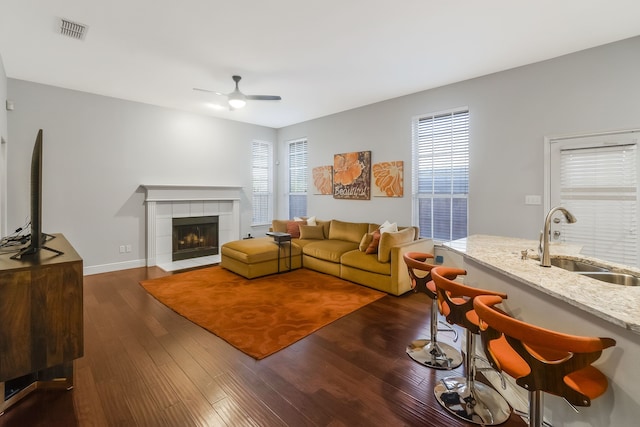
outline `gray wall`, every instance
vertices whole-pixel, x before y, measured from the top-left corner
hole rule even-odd
[[[369,201],[336,200],[329,196],[310,195],[308,201],[308,214],[324,219],[335,218],[381,222],[388,220],[404,224],[411,224],[411,117],[468,105],[470,112],[470,163],[469,234],[489,234],[537,239],[544,217],[543,206],[524,205],[525,195],[543,195],[543,172],[544,136],[640,127],[640,36],[630,39],[542,62],[375,104],[280,129],[278,133],[282,165],[286,165],[286,141],[305,136],[309,139],[310,167],[333,164],[333,154],[353,151],[372,150],[372,163],[393,160],[403,160],[405,165],[405,196],[400,199],[375,198]],[[281,202],[280,217],[286,217],[286,204]],[[281,188],[286,188],[286,174],[281,174]],[[403,78],[400,67],[396,78]],[[286,201],[284,194],[280,194],[280,202]]]
[[[333,164],[333,154],[371,149],[373,163],[398,159],[405,162],[405,197],[398,199],[377,198],[367,201],[336,200],[329,196],[309,195],[308,214],[323,219],[336,218],[359,221],[411,223],[411,117],[467,105],[471,110],[470,234],[483,233],[536,239],[544,217],[543,206],[525,206],[524,195],[543,195],[543,136],[640,127],[640,82],[640,36],[563,57],[367,106],[276,130],[16,80],[8,78],[8,97],[15,102],[15,110],[8,113],[9,130],[8,137],[8,230],[21,226],[28,215],[28,165],[37,128],[45,129],[44,232],[63,232],[82,254],[86,266],[107,271],[139,265],[145,256],[143,195],[137,187],[141,184],[243,185],[246,189],[241,222],[241,234],[257,233],[250,228],[250,146],[252,139],[278,141],[280,165],[276,167],[279,185],[277,217],[286,218],[286,141],[301,137],[309,138],[310,167]],[[132,243],[133,253],[119,255],[118,246]],[[402,78],[402,68],[391,78]],[[0,74],[0,92],[4,86]]]
[[[9,162],[8,213],[9,229],[22,225],[29,214],[29,168],[32,149],[38,128],[42,128],[44,137],[43,184],[43,231],[49,233],[62,232],[83,257],[86,271],[92,272],[107,271],[145,265],[145,219],[144,192],[138,187],[142,184],[197,185],[239,185],[245,188],[244,198],[241,202],[241,235],[250,233],[251,209],[249,202],[251,185],[251,141],[255,139],[276,142],[275,129],[203,116],[132,102],[13,79],[8,79],[9,97],[15,102],[15,110],[9,113]],[[119,254],[119,245],[132,244],[132,253]]]
[[[6,236],[7,223],[5,214],[7,202],[7,155],[6,151],[8,136],[7,113],[4,105],[0,105],[0,110],[0,236]],[[0,102],[4,104],[7,98],[7,79],[2,58],[0,54]]]

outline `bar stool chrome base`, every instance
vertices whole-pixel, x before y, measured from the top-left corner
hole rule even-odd
[[[411,342],[406,349],[406,353],[415,361],[431,368],[445,370],[451,370],[461,365],[463,360],[460,352],[450,345],[438,342],[434,342],[426,339],[419,339]]]
[[[447,377],[437,384],[434,390],[435,397],[442,406],[449,412],[455,416],[469,422],[486,426],[491,425],[495,425],[503,423],[510,417],[511,409],[507,402],[496,390],[491,387],[479,382],[472,382],[473,386],[469,385],[465,377]]]

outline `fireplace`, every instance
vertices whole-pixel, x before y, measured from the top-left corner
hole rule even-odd
[[[244,193],[244,188],[240,186],[163,185],[146,185],[141,185],[145,190],[146,220],[146,263],[148,267],[157,265],[168,271],[173,271],[178,268],[185,268],[197,263],[199,259],[210,262],[219,262],[220,250],[217,255],[207,256],[177,261],[172,261],[172,218],[178,218],[208,216],[218,216],[218,249],[226,242],[240,239],[240,201]]]
[[[172,219],[172,260],[175,261],[212,255],[217,255],[219,252],[219,243],[218,216],[202,216],[198,217],[178,217]]]

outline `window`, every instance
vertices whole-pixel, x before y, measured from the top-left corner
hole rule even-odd
[[[262,225],[270,223],[272,216],[272,147],[271,143],[259,141],[252,141],[252,186],[253,196],[252,194],[253,206],[252,225]]]
[[[639,265],[639,244],[637,231],[638,217],[638,176],[637,133],[631,132],[616,133],[564,138],[551,141],[551,178],[550,183],[555,189],[551,191],[551,202],[553,206],[561,205],[571,212],[577,219],[576,223],[568,224],[564,220],[560,222],[558,235],[562,241],[582,245],[581,254],[605,260],[633,266]]]
[[[289,218],[306,216],[307,212],[307,159],[308,155],[307,148],[307,139],[298,139],[300,140],[290,141],[288,145],[289,149]]]
[[[448,241],[466,237],[468,233],[469,139],[469,112],[467,108],[417,117],[413,121],[413,223],[419,225],[421,237],[430,238],[440,241]]]

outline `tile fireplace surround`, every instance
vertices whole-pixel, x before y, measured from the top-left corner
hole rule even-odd
[[[145,201],[146,207],[146,245],[147,249],[146,262],[147,267],[156,265],[166,270],[174,270],[219,262],[220,254],[217,255],[172,262],[172,218],[185,217],[218,216],[219,220],[219,248],[226,242],[240,239],[240,199],[243,187],[237,186],[192,186],[170,185],[141,185],[146,191]]]

